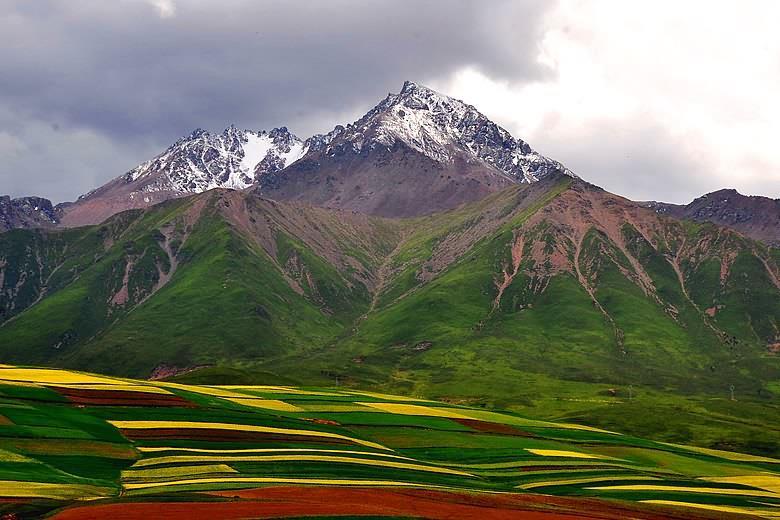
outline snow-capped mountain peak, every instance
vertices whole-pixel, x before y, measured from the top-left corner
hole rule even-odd
[[[373,149],[379,146],[390,148],[400,142],[439,162],[451,162],[457,157],[481,162],[496,169],[498,173],[521,182],[533,182],[556,172],[574,176],[572,172],[559,163],[537,153],[524,141],[513,138],[509,132],[491,121],[473,106],[411,81],[406,81],[398,94],[390,94],[367,114],[353,124],[346,127],[338,127],[325,136],[318,136],[318,141],[312,145],[312,149],[321,147],[333,154],[336,146],[343,150],[342,140],[350,143],[353,151],[360,154],[366,147]]]
[[[202,129],[197,129],[187,136],[178,140],[160,155],[142,164],[125,174],[124,179],[127,183],[139,181],[143,184],[143,192],[170,191],[186,193],[197,193],[218,187],[236,189],[241,189],[251,186],[266,173],[279,170],[291,164],[304,155],[305,151],[303,141],[288,131],[286,127],[277,128],[270,131],[241,130],[232,125],[219,134],[214,134]]]

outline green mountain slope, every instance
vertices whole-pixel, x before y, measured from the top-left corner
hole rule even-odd
[[[144,213],[122,213],[103,226],[83,229],[77,239],[94,243],[92,254],[71,273],[70,283],[50,293],[38,303],[4,323],[0,331],[4,360],[88,367],[99,371],[147,377],[158,364],[183,367],[229,360],[261,359],[333,339],[368,306],[374,266],[387,251],[384,244],[394,236],[393,229],[376,219],[275,203],[230,192],[211,192],[200,197],[169,202]],[[9,251],[19,251],[16,242],[27,240],[28,257],[36,258],[42,239],[38,233],[0,235]],[[68,243],[74,232],[53,233],[50,240]],[[11,299],[14,310],[30,300]],[[41,284],[30,283],[29,293]],[[8,265],[22,265],[11,258]]]
[[[181,378],[192,382],[340,384],[518,410],[541,417],[573,419],[667,440],[774,454],[780,453],[780,355],[780,254],[723,227],[672,220],[586,183],[565,177],[510,188],[453,211],[416,219],[390,220],[270,201],[246,193],[215,191],[114,217],[102,226],[66,231],[16,231],[0,235],[0,292],[6,317],[0,328],[0,361],[70,367],[137,377],[192,371]]]

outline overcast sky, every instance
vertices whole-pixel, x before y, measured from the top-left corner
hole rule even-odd
[[[335,124],[351,122],[409,78],[466,101],[542,153],[559,160],[583,178],[629,198],[686,202],[703,193],[730,186],[744,193],[780,197],[780,30],[780,1],[757,1],[523,1],[277,0],[0,0],[0,194],[45,196],[57,201],[69,200],[136,166],[199,126],[215,132],[232,123],[244,128],[265,129],[285,125],[301,137],[330,130]]]

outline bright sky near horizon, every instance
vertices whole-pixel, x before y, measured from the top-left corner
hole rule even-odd
[[[0,4],[0,194],[45,196],[58,201],[71,199],[147,160],[196,127],[218,131],[232,123],[240,127],[259,129],[285,125],[302,138],[356,119],[407,78],[466,101],[542,153],[559,160],[588,181],[630,198],[685,202],[708,191],[731,186],[745,193],[780,197],[780,159],[775,142],[780,133],[780,3],[769,0],[656,2],[615,0],[521,1],[498,0],[489,3],[461,0],[413,2],[345,0],[311,3],[276,0],[119,0],[110,3],[97,0],[6,0]]]

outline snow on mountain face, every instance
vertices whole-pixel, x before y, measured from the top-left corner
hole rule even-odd
[[[381,146],[389,148],[399,141],[439,162],[451,162],[455,156],[462,152],[493,167],[503,174],[519,182],[534,182],[558,171],[574,177],[572,172],[558,162],[538,154],[526,142],[514,138],[505,130],[491,121],[472,106],[407,80],[399,94],[391,94],[357,122],[346,127],[338,126],[329,134],[314,137],[306,142],[311,150],[322,150],[329,155],[337,154],[335,147],[343,148],[348,142],[354,154]]]
[[[269,132],[261,131],[240,130],[231,125],[220,134],[212,134],[199,128],[188,136],[179,140],[158,156],[140,165],[123,176],[126,183],[149,179],[142,189],[147,192],[162,191],[171,191],[187,193],[198,193],[215,188],[242,189],[253,185],[263,174],[279,170],[293,163],[306,153],[304,143],[284,127],[274,129]]]

